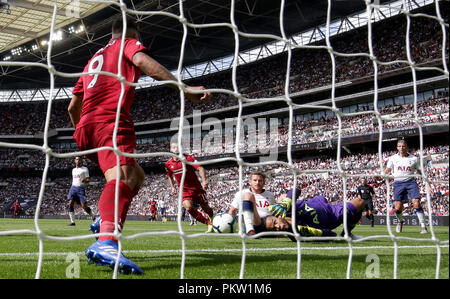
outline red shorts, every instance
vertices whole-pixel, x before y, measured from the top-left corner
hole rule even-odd
[[[184,192],[183,193],[183,201],[188,200],[189,200],[200,205],[204,205],[208,203],[207,202],[206,195],[204,191],[199,192],[191,191],[186,191]]]
[[[73,137],[79,148],[82,151],[93,149],[106,146],[113,147],[113,138],[114,122],[110,123],[92,123],[76,129]],[[116,139],[118,149],[122,152],[129,153],[133,153],[136,148],[136,137],[134,129],[132,126],[128,127],[121,127],[119,126]],[[113,150],[102,150],[95,153],[87,155],[88,158],[99,165],[103,172],[115,166],[117,166],[116,155]],[[133,158],[119,155],[120,165],[135,165],[136,163]]]

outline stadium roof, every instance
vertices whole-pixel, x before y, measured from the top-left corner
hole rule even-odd
[[[88,60],[98,49],[106,44],[110,37],[110,25],[113,20],[121,17],[121,11],[116,1],[105,2],[56,0],[58,7],[55,22],[54,37],[51,60],[56,70],[67,73],[81,72]],[[0,0],[0,61],[21,61],[47,63],[48,43],[54,0]],[[182,0],[184,16],[189,23],[195,25],[218,23],[223,25],[211,27],[187,26],[188,31],[183,62],[184,66],[195,64],[234,53],[235,44],[235,34],[231,28],[223,23],[231,23],[230,8],[232,0]],[[180,47],[183,36],[183,25],[175,16],[179,15],[179,0],[124,0],[129,10],[158,12],[154,14],[141,14],[135,16],[140,27],[142,43],[151,49],[153,56],[169,69],[176,69],[179,63]],[[280,1],[270,0],[234,0],[235,5],[233,17],[240,32],[239,39],[240,51],[252,48],[269,41],[269,39],[247,37],[242,34],[272,34],[280,36]],[[291,0],[285,2],[283,20],[284,33],[288,36],[325,23],[328,0]],[[2,72],[0,78],[0,89],[49,87],[50,78],[47,69],[41,67],[21,66],[0,66]],[[365,1],[343,0],[334,0],[332,4],[331,19],[343,18],[365,9]],[[76,79],[56,76],[55,86],[71,86]],[[381,4],[390,0],[381,0]]]

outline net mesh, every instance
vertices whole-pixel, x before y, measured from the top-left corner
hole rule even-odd
[[[335,50],[330,41],[333,1],[329,0],[326,15],[326,24],[324,28],[325,45],[300,45],[286,35],[284,28],[284,17],[285,1],[281,0],[279,18],[280,36],[269,34],[253,34],[240,31],[235,20],[235,9],[236,1],[231,0],[229,22],[204,24],[196,24],[189,22],[184,13],[183,1],[179,1],[179,14],[163,11],[140,11],[131,9],[122,1],[83,1],[108,3],[120,9],[124,23],[126,23],[126,15],[145,16],[163,15],[177,20],[183,26],[183,35],[181,43],[177,74],[180,99],[180,116],[178,140],[181,152],[183,152],[183,135],[185,108],[184,85],[182,81],[184,52],[189,27],[196,29],[215,27],[227,27],[233,31],[235,43],[231,75],[232,83],[232,90],[224,89],[208,89],[213,93],[223,93],[238,99],[239,108],[237,119],[243,119],[243,104],[258,101],[270,103],[274,101],[283,101],[289,106],[289,118],[287,152],[287,162],[279,161],[268,161],[256,163],[245,162],[240,153],[241,128],[242,122],[237,121],[234,157],[209,160],[196,163],[204,165],[227,161],[235,162],[239,168],[239,191],[244,188],[244,170],[248,167],[258,167],[268,165],[275,165],[287,168],[293,179],[293,188],[299,185],[299,176],[306,176],[321,173],[333,173],[339,176],[342,181],[344,202],[348,202],[347,180],[357,177],[378,176],[388,177],[383,170],[383,124],[400,119],[382,114],[378,107],[378,79],[380,67],[401,64],[410,68],[413,82],[414,100],[414,108],[411,119],[419,129],[420,147],[421,175],[413,176],[424,182],[427,187],[431,184],[444,182],[432,182],[424,170],[424,159],[423,124],[417,112],[417,72],[427,70],[439,71],[448,78],[448,71],[446,61],[446,41],[448,27],[440,13],[440,5],[447,5],[446,1],[434,1],[436,17],[420,13],[415,14],[410,11],[411,1],[402,0],[402,6],[394,7],[366,0],[367,34],[368,53],[342,53]],[[61,237],[46,234],[40,229],[39,219],[51,157],[64,158],[90,154],[103,150],[113,150],[116,154],[118,166],[120,155],[141,158],[163,156],[176,156],[167,152],[158,152],[134,154],[127,154],[120,151],[116,143],[119,115],[117,112],[113,138],[115,146],[99,148],[87,151],[60,153],[53,151],[49,144],[49,127],[55,88],[55,76],[78,78],[83,75],[103,74],[116,78],[120,81],[122,90],[118,106],[120,108],[126,84],[142,87],[151,86],[153,82],[143,83],[128,83],[120,72],[116,74],[103,72],[77,73],[65,73],[57,71],[52,64],[53,36],[55,32],[55,21],[59,5],[55,2],[51,24],[46,63],[38,63],[7,61],[0,62],[4,66],[28,66],[48,69],[50,79],[50,86],[43,138],[43,144],[39,146],[30,144],[0,142],[0,147],[21,148],[42,151],[45,155],[45,164],[42,175],[41,186],[34,219],[34,230],[24,230],[2,231],[0,235],[19,234],[27,233],[36,235],[39,245],[38,260],[35,278],[41,277],[42,262],[45,251],[43,240],[52,240],[63,241],[92,238],[92,235]],[[240,37],[271,39],[283,43],[287,53],[284,91],[283,95],[269,98],[248,98],[239,91],[237,76]],[[300,170],[296,165],[292,157],[294,110],[300,108],[314,108],[331,111],[337,118],[336,168],[319,170],[312,169]],[[296,49],[326,50],[331,62],[331,106],[323,105],[296,104],[289,89],[291,78],[292,52]],[[344,117],[361,116],[374,117],[378,125],[378,154],[379,172],[352,174],[345,170],[342,163],[342,124]],[[338,108],[336,100],[336,60],[340,57],[366,58],[371,61],[373,68],[373,110],[349,113],[344,113]],[[378,11],[384,7],[396,10],[405,17],[407,26],[406,35],[406,60],[382,61],[374,54],[373,35],[373,27]],[[412,58],[410,47],[410,28],[411,18],[423,17],[433,19],[440,24],[442,36],[442,67],[426,67],[417,65]],[[119,241],[119,253],[122,248],[122,241],[146,236],[175,234],[179,235],[181,242],[181,255],[180,278],[184,278],[186,259],[186,240],[203,236],[215,237],[219,235],[195,234],[185,234],[181,222],[182,194],[178,198],[178,231],[147,232],[125,236],[118,230],[118,185],[117,183],[115,203],[115,230],[113,234]],[[346,207],[344,203],[344,236],[329,238],[346,240],[348,245],[348,261],[346,277],[350,279],[354,252],[353,244],[370,239],[390,238],[394,245],[394,278],[397,278],[398,269],[399,241],[403,239],[416,240],[413,238],[400,237],[393,234],[388,212],[386,215],[386,227],[389,235],[375,235],[358,240],[353,240],[348,233]],[[242,256],[239,278],[245,278],[246,260],[248,250],[246,242],[248,240],[243,228],[242,214],[239,213],[239,234],[223,234],[219,236],[239,237],[242,241]],[[428,213],[431,233],[428,240],[436,249],[436,278],[439,277],[441,262],[441,246],[449,242],[437,240],[433,227],[433,221]],[[302,242],[307,240],[296,231],[292,234],[297,240],[297,261],[296,276],[301,279],[302,269]],[[429,188],[426,188],[426,204],[428,211],[432,211]],[[181,188],[184,182],[186,164],[193,164],[180,157],[183,162],[183,174]],[[122,41],[118,65],[121,65],[124,44]],[[386,197],[390,198],[392,191],[390,185],[386,183],[387,191]],[[117,264],[113,272],[113,278],[117,278],[118,269]],[[261,235],[287,234],[285,233],[265,232]],[[293,205],[293,222],[295,223],[295,205]],[[391,208],[388,199],[386,212]],[[423,238],[417,240],[424,242]],[[240,206],[242,212],[242,200]]]

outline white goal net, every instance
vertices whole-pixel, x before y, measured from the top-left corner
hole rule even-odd
[[[141,11],[125,5],[123,1],[80,0],[71,2],[95,2],[109,4],[120,12],[125,22],[126,16],[147,17],[160,15],[172,18],[181,24],[183,30],[178,67],[175,72],[178,79],[180,105],[177,140],[182,152],[185,146],[183,141],[186,124],[184,85],[185,77],[184,54],[189,29],[197,30],[216,27],[228,28],[234,35],[234,51],[230,65],[232,89],[206,87],[213,95],[221,94],[237,100],[238,108],[237,120],[245,119],[244,108],[247,103],[273,103],[284,102],[288,108],[288,121],[285,128],[286,161],[264,157],[254,163],[246,162],[242,155],[242,140],[249,141],[249,135],[243,135],[245,123],[238,121],[231,145],[226,145],[233,156],[199,161],[199,165],[211,166],[223,162],[234,162],[238,170],[239,191],[245,188],[246,169],[272,167],[282,171],[293,188],[302,186],[302,182],[311,178],[338,179],[343,202],[349,201],[349,181],[364,177],[384,177],[385,198],[386,234],[369,236],[356,240],[352,239],[347,228],[347,206],[344,204],[344,236],[329,237],[330,240],[342,240],[348,251],[347,278],[351,278],[355,244],[374,239],[389,238],[393,244],[393,278],[397,278],[400,242],[406,239],[414,242],[415,238],[403,237],[394,234],[389,212],[391,210],[393,189],[388,180],[392,176],[384,174],[385,150],[383,146],[385,131],[392,123],[407,121],[418,130],[419,147],[416,153],[420,158],[422,174],[413,176],[425,187],[424,208],[429,211],[427,215],[430,233],[417,241],[427,241],[436,248],[436,278],[440,278],[442,247],[448,245],[448,241],[439,240],[435,235],[432,217],[431,185],[449,185],[445,180],[434,180],[428,176],[425,168],[427,164],[423,129],[427,126],[419,112],[420,100],[418,87],[420,79],[418,73],[428,71],[438,72],[448,80],[448,26],[441,14],[441,6],[448,5],[448,1],[412,0],[397,1],[381,4],[377,1],[364,1],[367,9],[358,16],[359,26],[367,29],[366,44],[362,47],[352,44],[354,48],[346,52],[342,45],[334,45],[333,36],[354,29],[354,24],[342,22],[337,23],[332,18],[334,1],[329,0],[323,25],[310,32],[289,36],[284,32],[284,19],[286,0],[279,0],[279,35],[246,32],[236,24],[234,16],[235,0],[230,0],[230,13],[228,22],[198,24],[190,22],[184,9],[185,1],[179,1],[175,6],[178,10]],[[92,233],[80,236],[63,237],[46,234],[40,227],[39,218],[44,196],[51,158],[67,158],[95,153],[101,150],[113,150],[117,156],[124,155],[138,159],[176,155],[164,151],[127,154],[121,152],[117,146],[86,151],[73,151],[61,153],[51,147],[49,133],[55,90],[55,80],[57,76],[75,78],[85,75],[101,74],[117,78],[121,83],[122,90],[128,85],[144,88],[154,86],[154,80],[145,78],[138,83],[127,82],[121,73],[115,74],[98,71],[87,73],[64,73],[56,70],[52,64],[52,51],[57,30],[56,25],[57,12],[63,8],[55,1],[45,64],[4,60],[0,62],[1,67],[29,66],[47,69],[50,77],[48,100],[42,145],[7,142],[0,142],[2,148],[38,150],[45,154],[45,161],[38,200],[35,213],[33,230],[20,230],[0,231],[0,236],[19,234],[34,234],[39,242],[39,255],[35,277],[40,279],[45,251],[44,240],[66,241],[71,240],[92,239]],[[241,63],[240,38],[254,38],[272,41],[266,45],[286,54],[286,69],[283,75],[278,92],[274,95],[244,93],[239,85],[239,67]],[[296,114],[304,109],[314,109],[334,118],[331,128],[320,136],[320,140],[325,142],[325,147],[334,140],[336,152],[333,163],[324,167],[299,166],[292,155],[294,145],[300,143],[302,135],[298,133]],[[378,150],[375,167],[371,170],[349,171],[343,158],[345,146],[342,142],[347,129],[342,125],[350,119],[371,119],[373,133],[377,134]],[[311,75],[315,81],[321,79],[307,70],[303,74],[292,76],[292,68],[298,65],[293,60],[294,52],[300,50],[322,52],[321,60],[328,62],[328,70],[330,98],[327,102],[296,103],[295,97],[303,91],[293,91],[292,86]],[[379,74],[400,67],[409,69],[412,85],[412,110],[401,117],[382,111],[379,104]],[[248,236],[244,232],[242,212],[238,214],[239,232],[231,234],[190,234],[184,231],[181,218],[182,194],[178,193],[178,231],[151,231],[125,236],[118,228],[118,197],[116,193],[115,236],[118,240],[120,251],[124,240],[153,236],[176,234],[180,237],[182,255],[179,278],[185,278],[186,252],[186,240],[205,236],[237,238],[242,240],[242,257],[239,278],[246,278],[246,258],[250,251],[247,247]],[[362,68],[371,69],[368,78],[373,81],[371,106],[367,109],[356,111],[344,111],[339,104],[340,96],[336,94],[338,87],[350,83],[341,80],[347,64],[357,64]],[[376,23],[383,18],[400,15],[406,26],[403,59],[380,50],[380,45],[373,45],[374,35],[379,35]],[[437,63],[433,66],[415,62],[418,50],[411,45],[416,33],[411,31],[411,23],[418,18],[434,22],[440,41],[434,49]],[[325,237],[303,237],[295,230],[291,234],[297,241],[296,278],[302,278],[302,257],[305,251],[304,241],[321,239]],[[436,10],[434,15],[412,12],[416,8],[432,4]],[[272,140],[272,144],[261,146],[260,150],[276,147],[281,140]],[[264,232],[260,235],[286,235],[286,232]],[[119,116],[117,117],[114,132],[114,141],[117,137]],[[117,278],[118,269],[116,264],[112,277]],[[293,205],[293,221],[296,221],[295,205]],[[186,165],[192,163],[179,156]],[[269,127],[264,127],[265,132],[269,132]],[[278,131],[273,137],[279,138]],[[363,48],[368,51],[357,52]],[[120,97],[119,104],[124,100]],[[122,42],[121,54],[124,46]]]

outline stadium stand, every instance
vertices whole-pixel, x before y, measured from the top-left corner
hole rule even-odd
[[[164,87],[137,89],[132,111],[138,132],[138,153],[168,151],[169,142],[175,131],[169,129],[169,120],[179,116],[178,92]],[[45,153],[26,149],[0,148],[0,168],[3,174],[0,178],[0,210],[7,214],[11,203],[16,199],[37,198],[41,179],[39,173],[44,167]],[[327,50],[297,49],[293,52],[289,89],[295,103],[300,104],[315,100],[329,100],[329,86],[331,82],[331,64]],[[393,94],[380,99],[379,107],[381,115],[388,115],[395,120],[383,121],[383,132],[391,132],[417,128],[417,122],[412,119],[414,115],[412,90],[396,90],[396,85],[411,83],[410,66],[400,63],[384,65],[378,65],[380,88],[392,86]],[[239,66],[237,72],[237,84],[242,95],[252,100],[283,95],[286,66],[286,54],[280,54],[257,62]],[[0,103],[0,136],[2,140],[39,137],[43,130],[47,106],[45,102]],[[441,55],[442,39],[440,24],[433,19],[417,17],[411,20],[410,46],[413,61],[420,66],[440,66],[442,59]],[[331,142],[337,138],[338,117],[326,110],[312,112],[296,112],[292,138],[292,145],[306,145],[321,142]],[[149,209],[148,202],[150,198],[168,201],[168,213],[176,213],[176,198],[170,195],[165,175],[161,170],[162,162],[168,158],[167,157],[141,158],[139,162],[144,166],[148,175],[143,188],[133,202],[129,213],[133,215],[146,215]],[[448,133],[448,88],[441,85],[425,84],[418,93],[417,115],[421,125],[439,127],[441,131],[429,133],[437,140]],[[336,83],[344,86],[337,89],[337,96],[351,96],[359,92],[368,91],[373,88],[373,64],[367,56],[358,57],[336,57]],[[400,16],[375,24],[373,40],[375,56],[382,62],[405,60],[405,22]],[[71,159],[51,158],[49,179],[40,213],[44,215],[67,215],[66,195],[70,185],[69,170],[72,166]],[[208,175],[211,179],[210,191],[211,207],[217,212],[226,210],[238,185],[237,167],[226,165],[208,168]],[[56,152],[67,152],[76,150],[70,136],[73,132],[67,112],[69,99],[54,101],[51,113],[50,129],[54,130],[57,138],[51,140],[51,148]],[[342,194],[332,190],[342,190],[342,182],[332,171],[309,175],[301,181],[304,198],[319,193],[334,202],[342,200]],[[341,162],[348,173],[357,173],[362,169],[374,173],[379,169],[376,146],[367,143],[367,149],[345,154]],[[207,106],[199,107],[190,103],[185,106],[185,115],[190,115],[197,109],[222,119],[231,116],[236,117],[238,99],[218,92]],[[342,137],[362,137],[380,132],[375,115],[342,116]],[[427,168],[427,174],[432,181],[446,181],[448,177],[448,143],[435,143],[424,148],[424,156],[430,154],[432,158],[431,166]],[[367,29],[363,27],[333,38],[332,45],[336,53],[367,53]],[[265,117],[276,115],[282,119],[278,128],[277,145],[282,153],[288,142],[287,111],[280,115],[275,114],[275,108],[286,108],[285,104],[265,106],[257,103],[248,105],[243,114]],[[318,156],[309,150],[296,156],[295,163],[300,170],[312,169],[321,170],[336,168],[336,158],[329,151]],[[291,179],[281,165],[270,165],[264,169],[270,176],[268,186],[277,196],[291,185]],[[200,82],[209,88],[232,89],[230,70],[188,80],[188,84],[194,85]],[[432,215],[448,215],[449,184],[433,184]],[[103,177],[95,173],[96,166],[86,160],[86,166],[94,172],[93,181],[88,190],[88,200],[96,210]],[[373,98],[367,97],[355,103],[351,99],[343,102],[339,107],[346,112],[373,111]],[[375,181],[376,191],[375,211],[380,214],[386,214],[385,185]],[[223,147],[192,153],[205,159],[213,158],[220,154],[231,154],[235,149]],[[437,72],[425,71],[418,74],[420,80],[438,78]],[[323,184],[325,175],[337,184],[331,188]],[[357,180],[350,180],[346,190],[354,190]],[[242,147],[242,153],[249,153],[249,143],[245,142]],[[24,213],[31,215],[36,211],[30,206]],[[383,153],[383,160],[394,152],[387,151]],[[433,8],[425,8],[421,11],[429,14]],[[421,192],[425,194],[424,185],[420,182]],[[77,210],[77,215],[83,215],[82,210]],[[325,92],[314,92],[322,88]],[[149,127],[156,128],[147,133]],[[418,135],[414,132],[406,137]],[[274,145],[269,142],[266,147]]]

